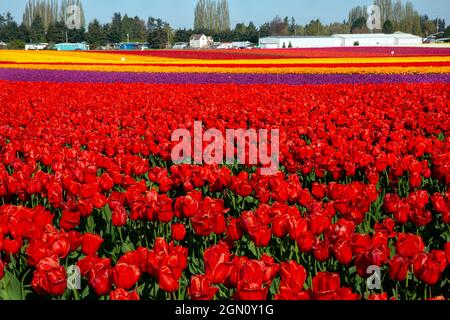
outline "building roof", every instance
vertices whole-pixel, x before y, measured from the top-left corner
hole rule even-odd
[[[316,38],[328,38],[331,36],[270,36],[261,38],[262,39],[293,39]]]
[[[352,39],[357,38],[393,38],[391,37],[398,38],[420,38],[420,37],[410,34],[400,32],[396,32],[392,34],[377,33],[361,34],[335,34],[331,37],[342,38],[348,38]]]
[[[274,41],[282,39],[287,39],[285,40],[294,39],[319,39],[342,38],[351,38],[349,39],[358,38],[393,38],[391,37],[398,38],[408,38],[415,39],[420,37],[411,34],[400,32],[396,32],[392,34],[377,33],[361,34],[335,34],[331,36],[270,36],[261,38],[262,42],[269,41]]]
[[[54,45],[58,46],[85,46],[88,44],[84,43],[59,43]]]
[[[147,42],[122,42],[119,44],[129,45],[127,44],[132,45],[141,45],[150,44]]]

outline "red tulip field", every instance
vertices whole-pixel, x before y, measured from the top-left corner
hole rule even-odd
[[[229,67],[214,60],[228,57],[208,57],[205,68],[187,52],[188,66],[167,54],[136,54],[133,59],[173,59],[173,66],[147,66],[141,68],[179,68],[179,72],[150,70],[108,72],[90,62],[81,69],[64,61],[53,65],[0,66],[0,299],[29,300],[339,300],[444,300],[450,298],[450,83],[448,68],[450,53],[434,55],[431,63],[429,56],[405,53],[405,62],[390,60],[366,73],[367,63],[381,63],[382,53],[362,55],[364,66],[331,59],[327,72],[313,73],[314,66],[294,66],[300,59],[288,50],[279,58],[274,53],[269,57],[233,53]],[[279,166],[276,174],[262,175],[262,164],[176,164],[170,156],[176,144],[171,137],[177,128],[191,132],[200,120],[204,130],[213,129],[222,134],[228,129],[279,129]],[[264,63],[269,59],[281,73],[259,65],[263,71],[254,73],[254,63]],[[225,71],[240,62],[243,72]],[[333,71],[337,68],[361,68],[350,72]],[[87,60],[99,53],[84,53]],[[217,65],[217,72],[204,71]],[[118,54],[107,53],[111,60]],[[203,140],[202,151],[209,145]]]

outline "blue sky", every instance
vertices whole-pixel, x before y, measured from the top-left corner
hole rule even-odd
[[[231,22],[233,27],[236,23],[253,21],[258,26],[278,15],[282,17],[287,16],[294,16],[298,23],[304,24],[313,19],[319,18],[322,22],[326,23],[345,20],[351,7],[358,5],[371,4],[372,0],[250,0],[229,0]],[[108,22],[114,12],[126,13],[132,16],[137,15],[145,19],[149,16],[158,17],[169,22],[175,28],[183,27],[190,28],[193,24],[193,12],[197,0],[82,0],[88,22],[97,17],[102,22]],[[411,0],[415,8],[421,13],[426,13],[432,18],[437,17],[444,18],[450,25],[450,0]],[[0,13],[10,11],[17,20],[21,22],[26,0],[0,0]]]

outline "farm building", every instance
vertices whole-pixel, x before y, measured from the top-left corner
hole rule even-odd
[[[25,46],[25,50],[43,50],[47,48],[48,47],[48,43],[38,43],[34,44],[26,44]]]
[[[126,43],[121,43],[118,45],[118,49],[121,50],[144,50],[149,49],[149,45],[148,43],[130,42],[124,42]]]
[[[7,45],[5,42],[1,41],[0,42],[0,49],[6,49]]]
[[[269,49],[286,48],[290,47],[295,48],[299,48],[330,47],[339,46],[339,41],[333,37],[325,36],[318,36],[314,37],[306,36],[273,36],[259,39],[259,44],[260,48]]]
[[[309,48],[332,47],[346,47],[358,45],[361,46],[390,46],[413,45],[422,44],[422,38],[414,35],[400,32],[392,34],[372,33],[374,34],[337,34],[330,36],[279,36],[267,37],[259,39],[259,44],[261,48]]]
[[[206,48],[213,44],[214,41],[213,40],[211,36],[207,36],[203,34],[193,34],[190,39],[190,47],[193,48]]]
[[[89,50],[89,45],[88,45],[84,43],[58,43],[60,44],[55,44],[55,49],[59,51],[82,51]]]
[[[364,46],[386,46],[409,45],[415,45],[422,44],[422,38],[414,35],[400,32],[397,32],[393,34],[373,33],[375,34],[338,34],[331,36],[341,40],[340,46],[345,46],[345,47],[357,45]]]

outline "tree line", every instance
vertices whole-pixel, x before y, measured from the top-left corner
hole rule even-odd
[[[430,20],[428,15],[420,15],[418,11],[415,10],[413,4],[409,1],[404,3],[400,0],[374,0],[374,4],[380,7],[381,11],[381,23],[382,29],[377,31],[382,31],[385,33],[391,33],[398,31],[409,33],[426,37],[446,29],[445,19],[438,19]],[[356,6],[349,11],[348,24],[351,26],[350,33],[365,33],[369,32],[366,23],[368,17],[367,6]]]
[[[368,15],[366,6],[358,6],[351,9],[346,21],[324,24],[317,18],[304,25],[297,23],[294,17],[277,17],[257,27],[254,22],[244,23],[237,23],[234,28],[230,28],[230,14],[227,0],[199,0],[194,10],[194,28],[188,29],[173,29],[169,23],[158,18],[150,17],[145,20],[137,16],[131,17],[126,14],[114,13],[110,22],[102,23],[95,19],[86,25],[85,16],[81,0],[28,0],[24,11],[22,23],[18,24],[10,13],[0,14],[0,40],[8,43],[9,48],[23,48],[24,43],[46,42],[50,43],[71,42],[87,42],[92,48],[96,48],[121,42],[148,42],[154,48],[164,48],[176,42],[189,42],[190,36],[196,33],[204,33],[212,36],[217,41],[225,42],[232,41],[249,41],[256,44],[259,38],[272,35],[283,36],[295,35],[300,36],[308,36],[329,35],[343,33],[370,33],[366,25]],[[378,5],[381,9],[382,30],[372,30],[378,32],[392,33],[398,31],[420,35],[425,37],[446,30],[442,36],[450,37],[450,27],[446,28],[445,21],[440,19],[431,19],[426,15],[420,15],[414,8],[411,2],[404,3],[400,0],[374,0],[374,4]],[[81,29],[70,29],[66,27],[67,8],[72,5],[77,5],[80,9]]]
[[[230,22],[229,9],[227,0],[199,0],[196,6],[194,16],[194,30],[201,30],[217,32],[225,32],[230,30]]]

